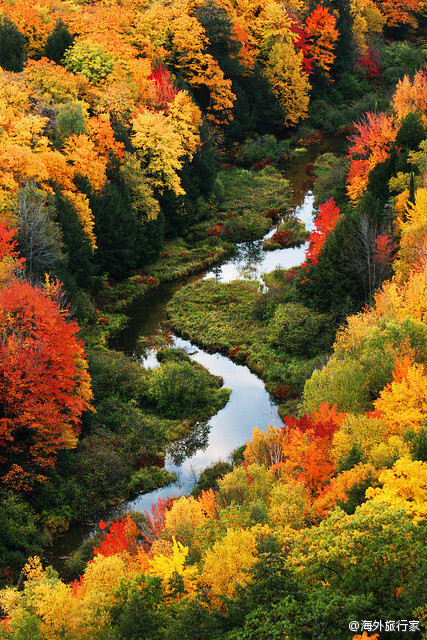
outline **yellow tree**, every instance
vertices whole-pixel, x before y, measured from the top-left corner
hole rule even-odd
[[[303,70],[303,51],[297,52],[292,42],[276,42],[272,47],[268,54],[267,62],[264,70],[264,74],[268,79],[275,94],[284,112],[284,121],[286,125],[293,125],[297,124],[299,120],[306,117],[309,103],[309,92],[311,88],[307,75]]]
[[[411,112],[416,112],[421,114],[424,126],[427,126],[427,116],[426,112],[427,106],[427,78],[423,69],[416,73],[412,82],[406,74],[398,83],[392,101],[393,108],[400,122]]]
[[[208,586],[215,602],[219,602],[220,596],[233,597],[237,586],[243,586],[249,582],[248,571],[256,561],[256,536],[252,531],[243,529],[235,530],[229,527],[224,537],[220,540],[214,543],[213,547],[206,552],[202,573],[202,579]]]
[[[406,457],[398,459],[391,469],[386,469],[379,475],[379,480],[382,485],[381,489],[370,487],[366,492],[366,497],[371,500],[377,503],[384,503],[397,508],[403,508],[408,515],[416,522],[421,520],[427,518],[427,463]]]
[[[404,276],[408,275],[411,269],[417,269],[421,268],[426,254],[427,217],[427,188],[421,188],[416,190],[415,197],[415,203],[408,202],[406,209],[406,220],[400,223],[401,235],[399,250],[397,259],[394,265],[395,271]]]
[[[395,276],[391,280],[384,283],[382,287],[375,295],[375,306],[372,312],[379,317],[386,317],[394,316],[398,319],[402,320],[408,316],[414,319],[427,323],[427,261],[425,257],[409,274],[405,281]]]
[[[389,434],[404,434],[406,430],[411,429],[418,432],[427,416],[427,376],[422,365],[410,362],[409,357],[397,361],[392,383],[386,386],[374,404],[375,408],[380,412],[388,427]]]
[[[197,585],[198,571],[197,567],[186,565],[186,560],[188,555],[189,549],[173,538],[173,546],[171,554],[165,555],[160,554],[156,555],[149,561],[150,565],[149,572],[162,578],[163,582],[165,595],[170,597],[171,593],[169,584],[174,575],[177,574],[182,578],[184,589],[181,597],[190,596],[194,596],[197,590]]]
[[[180,178],[178,172],[182,167],[182,160],[185,155],[185,150],[180,136],[175,129],[172,122],[161,112],[152,112],[142,108],[132,121],[133,131],[133,142],[144,173],[152,187],[161,193],[166,189],[171,189],[177,196],[185,193],[181,185]]]
[[[171,509],[166,512],[165,517],[165,528],[171,536],[178,538],[180,542],[190,545],[194,537],[196,528],[204,524],[206,517],[203,511],[201,504],[191,496],[180,498],[174,502]]]
[[[186,91],[179,91],[173,99],[168,105],[168,118],[176,132],[180,135],[181,145],[186,152],[190,160],[197,149],[201,144],[199,132],[202,121],[202,117],[200,109],[195,105]]]
[[[40,97],[49,102],[61,103],[78,99],[79,87],[79,78],[61,66],[46,58],[42,58],[39,60],[29,60],[25,66],[25,77],[32,88]]]

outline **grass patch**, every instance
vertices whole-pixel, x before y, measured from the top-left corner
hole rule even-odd
[[[204,270],[220,261],[233,250],[233,246],[225,242],[218,242],[214,238],[212,242],[209,238],[204,242],[200,242],[195,246],[187,239],[177,238],[166,243],[162,252],[156,262],[146,268],[146,273],[160,282],[164,282],[174,280]]]
[[[329,316],[311,311],[298,302],[292,283],[287,280],[288,271],[276,270],[269,279],[270,289],[262,293],[258,283],[245,281],[236,281],[229,283],[219,283],[214,280],[199,281],[186,286],[176,293],[168,307],[169,322],[179,333],[207,349],[221,351],[236,361],[243,363],[265,380],[267,388],[283,406],[283,411],[295,410],[305,381],[322,360],[322,355],[330,349],[334,338]]]
[[[290,184],[274,167],[268,166],[258,172],[237,168],[219,171],[214,190],[219,203],[218,212],[230,211],[235,212],[246,210],[262,214],[271,209],[277,209],[281,212],[285,212],[289,206]]]

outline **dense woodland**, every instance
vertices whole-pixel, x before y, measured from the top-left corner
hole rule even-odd
[[[427,10],[422,0],[285,0],[125,0],[39,0],[0,0],[0,579],[0,638],[19,640],[168,640],[372,639],[389,637],[392,621],[394,638],[427,638],[427,70]],[[129,357],[108,348],[108,337],[125,322],[127,305],[163,283],[219,262],[242,240],[260,238],[280,219],[281,223],[264,250],[303,244],[307,235],[289,211],[291,191],[281,172],[302,147],[321,141],[326,133],[348,137],[346,156],[320,153],[313,167],[316,219],[303,266],[266,274],[264,283],[199,281],[178,291],[169,307],[170,324],[197,343],[220,350],[257,372],[279,404],[286,427],[254,432],[252,440],[202,474],[191,496],[159,500],[150,513],[133,513],[99,526],[99,532],[68,561],[69,579],[41,563],[42,549],[52,538],[114,500],[169,483],[174,478],[163,468],[165,447],[219,410],[230,395],[220,381],[178,349],[160,348],[157,369],[145,369]]]

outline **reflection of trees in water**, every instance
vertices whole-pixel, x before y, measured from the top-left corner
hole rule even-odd
[[[236,253],[232,261],[237,267],[240,277],[246,279],[253,280],[257,278],[257,268],[259,263],[262,262],[263,257],[262,240],[257,240],[257,241],[241,243],[236,248]]]
[[[212,268],[213,277],[217,280],[221,280],[222,276],[222,266],[220,265],[214,265]]]
[[[197,421],[186,436],[180,440],[170,444],[167,449],[167,455],[171,458],[173,463],[177,466],[181,466],[185,459],[193,456],[197,451],[206,449],[208,445],[209,435],[211,427],[208,421]]]

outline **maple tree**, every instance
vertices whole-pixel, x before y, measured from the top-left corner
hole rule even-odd
[[[416,431],[420,429],[427,416],[427,378],[423,366],[412,362],[409,356],[405,356],[402,360],[397,360],[395,369],[393,373],[393,381],[381,392],[380,396],[374,403],[376,409],[380,411],[389,428],[389,433],[401,434],[410,427]]]
[[[301,119],[306,118],[309,101],[309,91],[311,87],[308,77],[304,70],[304,55],[302,51],[297,52],[292,42],[282,42],[278,41],[273,44],[268,54],[267,62],[264,69],[264,74],[268,80],[282,108],[284,115],[284,124],[289,125],[295,125]]]
[[[385,282],[382,287],[375,295],[375,306],[371,312],[380,318],[394,316],[399,320],[403,320],[408,316],[415,320],[427,323],[427,290],[425,285],[427,269],[427,261],[420,255],[420,261],[416,268],[412,269],[409,273],[406,279],[403,280],[396,275],[390,280]]]
[[[148,79],[150,80],[150,95],[152,106],[157,109],[167,111],[169,103],[173,101],[178,92],[174,85],[169,71],[160,64],[155,67]]]
[[[190,496],[180,498],[174,502],[170,510],[165,513],[165,529],[172,536],[178,539],[181,543],[190,545],[194,537],[196,528],[202,525],[207,520],[199,501]]]
[[[412,518],[415,523],[427,517],[427,463],[406,457],[398,459],[391,469],[384,469],[379,476],[379,481],[383,486],[380,488],[369,487],[365,494],[368,499],[380,504],[383,503],[399,508],[403,508],[408,516]]]
[[[351,161],[347,181],[347,192],[352,202],[358,202],[367,186],[370,172],[376,165],[387,159],[398,131],[398,126],[396,121],[385,113],[376,113],[368,112],[362,122],[355,125],[356,132],[352,139],[348,157]]]
[[[313,59],[324,71],[328,72],[333,64],[335,58],[334,49],[339,33],[336,27],[336,19],[327,8],[319,4],[315,8],[307,17],[305,23],[305,31],[307,35],[309,43],[308,50],[310,55]]]
[[[416,14],[422,11],[423,5],[422,0],[398,0],[395,2],[390,2],[390,0],[376,0],[381,12],[384,14],[387,26],[396,27],[404,25],[409,25],[415,29],[418,25]]]
[[[0,220],[0,289],[4,286],[10,284],[12,278],[16,270],[21,269],[25,262],[25,259],[20,257],[17,248],[17,241],[13,239],[17,233],[17,229],[9,229],[4,220]]]
[[[326,240],[329,235],[334,229],[340,217],[340,211],[335,202],[333,197],[320,206],[314,221],[316,229],[310,233],[309,245],[306,251],[306,263],[315,264],[318,260],[319,255]]]
[[[126,517],[122,517],[120,521],[118,519],[110,524],[108,531],[104,535],[98,547],[93,547],[94,555],[96,556],[101,555],[106,557],[126,552],[131,554],[135,554],[137,550],[136,539],[139,534],[139,529],[128,513]],[[107,526],[102,521],[98,524],[102,530]]]
[[[207,551],[203,568],[203,579],[210,589],[211,596],[215,599],[223,596],[232,597],[238,585],[243,586],[249,581],[248,571],[253,565],[256,559],[256,535],[250,530],[228,528],[224,537],[219,541],[215,542],[212,548]]]
[[[45,100],[57,103],[61,103],[73,100],[77,100],[79,92],[79,78],[63,67],[44,57],[39,60],[28,60],[25,66],[25,75],[31,87]]]
[[[12,282],[9,288],[0,290],[0,420],[2,481],[7,485],[29,490],[36,479],[41,480],[46,469],[54,465],[57,452],[61,449],[74,447],[77,442],[81,413],[90,408],[92,396],[83,345],[76,337],[79,328],[75,321],[66,320],[54,300],[42,290],[31,286],[25,282]]]
[[[427,105],[427,77],[425,67],[414,75],[413,81],[406,75],[399,81],[394,92],[392,102],[393,108],[399,120],[402,121],[409,113],[414,112],[420,113],[424,125],[427,125],[427,119],[425,112]]]

